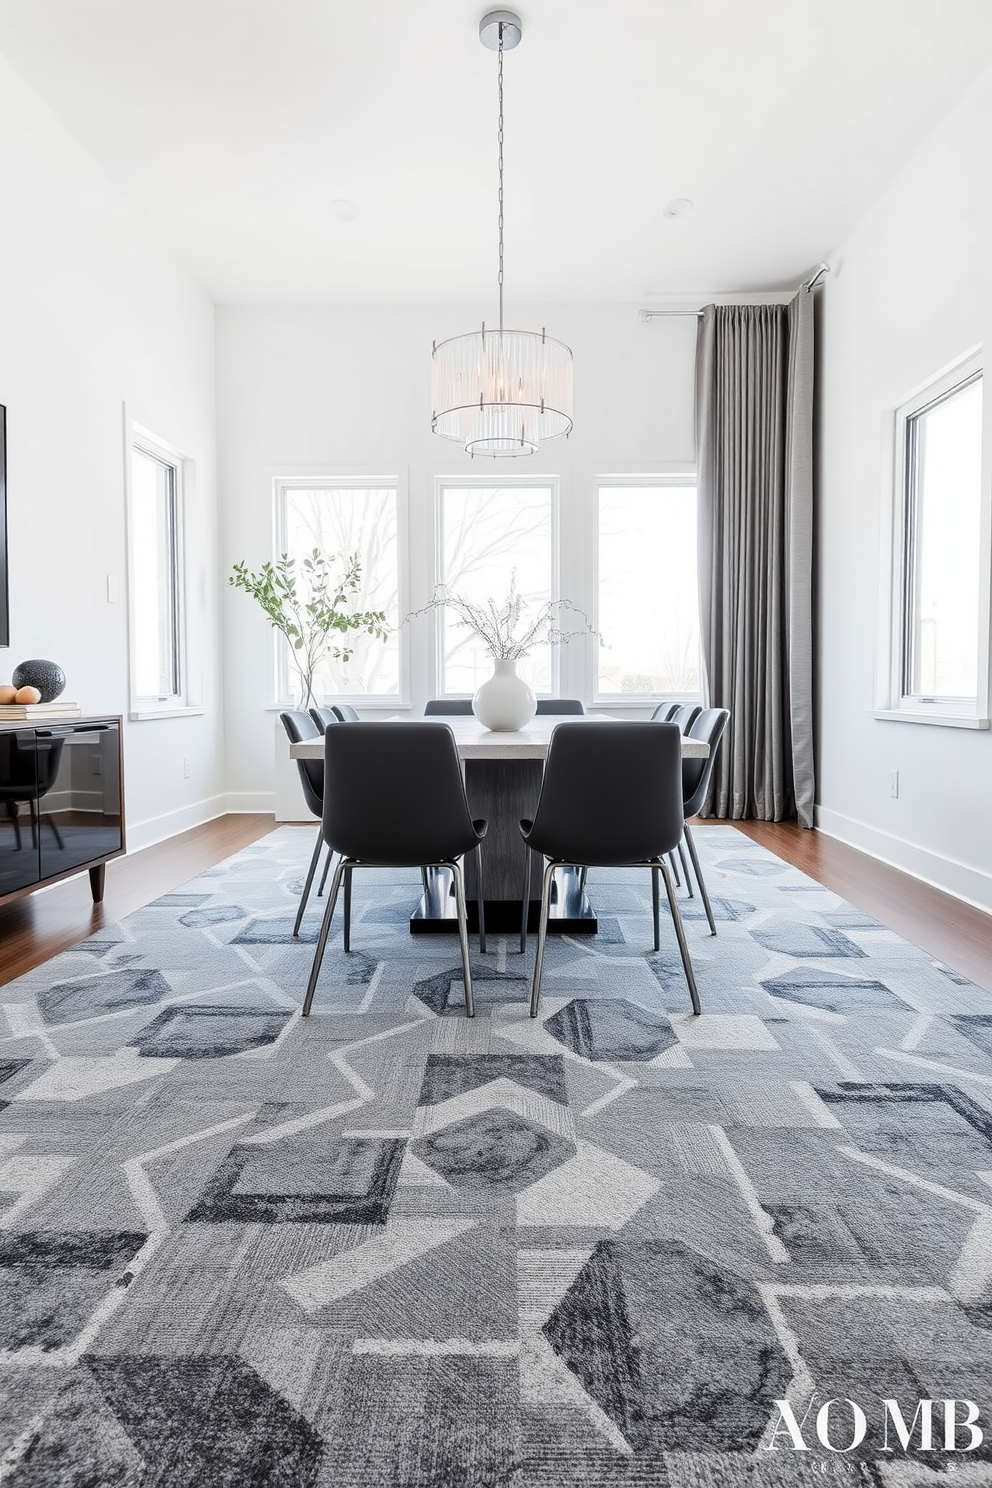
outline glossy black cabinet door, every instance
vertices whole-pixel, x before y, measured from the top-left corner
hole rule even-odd
[[[40,857],[37,821],[33,808],[37,800],[37,773],[35,733],[33,729],[0,731],[0,896],[37,882],[40,876]]]
[[[41,878],[47,878],[86,864],[119,850],[122,845],[122,819],[120,793],[120,731],[117,723],[63,724],[35,730],[37,753],[37,807]]]

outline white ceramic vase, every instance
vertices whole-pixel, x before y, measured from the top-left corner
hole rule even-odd
[[[481,685],[474,697],[472,707],[474,714],[486,728],[496,731],[513,731],[521,729],[536,715],[537,701],[533,690],[516,674],[516,660],[496,659],[494,675]]]

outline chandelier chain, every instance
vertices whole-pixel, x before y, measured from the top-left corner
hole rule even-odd
[[[502,20],[499,24],[498,51],[498,174],[499,181],[498,194],[498,280],[499,302],[499,329],[502,336],[504,319],[503,300],[504,268],[504,171],[503,152],[504,130],[503,107],[503,25]]]

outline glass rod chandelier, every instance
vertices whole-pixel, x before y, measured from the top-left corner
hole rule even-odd
[[[572,354],[570,348],[545,332],[504,329],[504,274],[503,53],[519,44],[522,32],[520,18],[509,10],[493,10],[482,18],[478,32],[484,45],[498,52],[498,240],[499,325],[434,343],[432,355],[432,431],[459,444],[472,456],[511,457],[535,453],[542,442],[568,434],[572,427]]]

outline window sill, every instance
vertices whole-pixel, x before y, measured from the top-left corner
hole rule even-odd
[[[934,725],[944,727],[963,728],[975,730],[989,730],[991,720],[973,715],[964,715],[917,710],[901,709],[887,709],[885,710],[874,710],[872,715],[876,720]]]
[[[393,714],[404,709],[409,709],[411,704],[406,700],[381,698],[373,699],[360,697],[358,698],[340,698],[335,701],[346,702],[364,712],[382,712]],[[264,711],[277,714],[288,711],[301,711],[297,700],[264,704]],[[331,706],[328,704],[313,704],[309,706]]]
[[[150,707],[130,710],[127,716],[130,721],[148,721],[179,717],[185,718],[205,715],[207,710],[201,707],[185,707],[163,708],[156,709]]]

